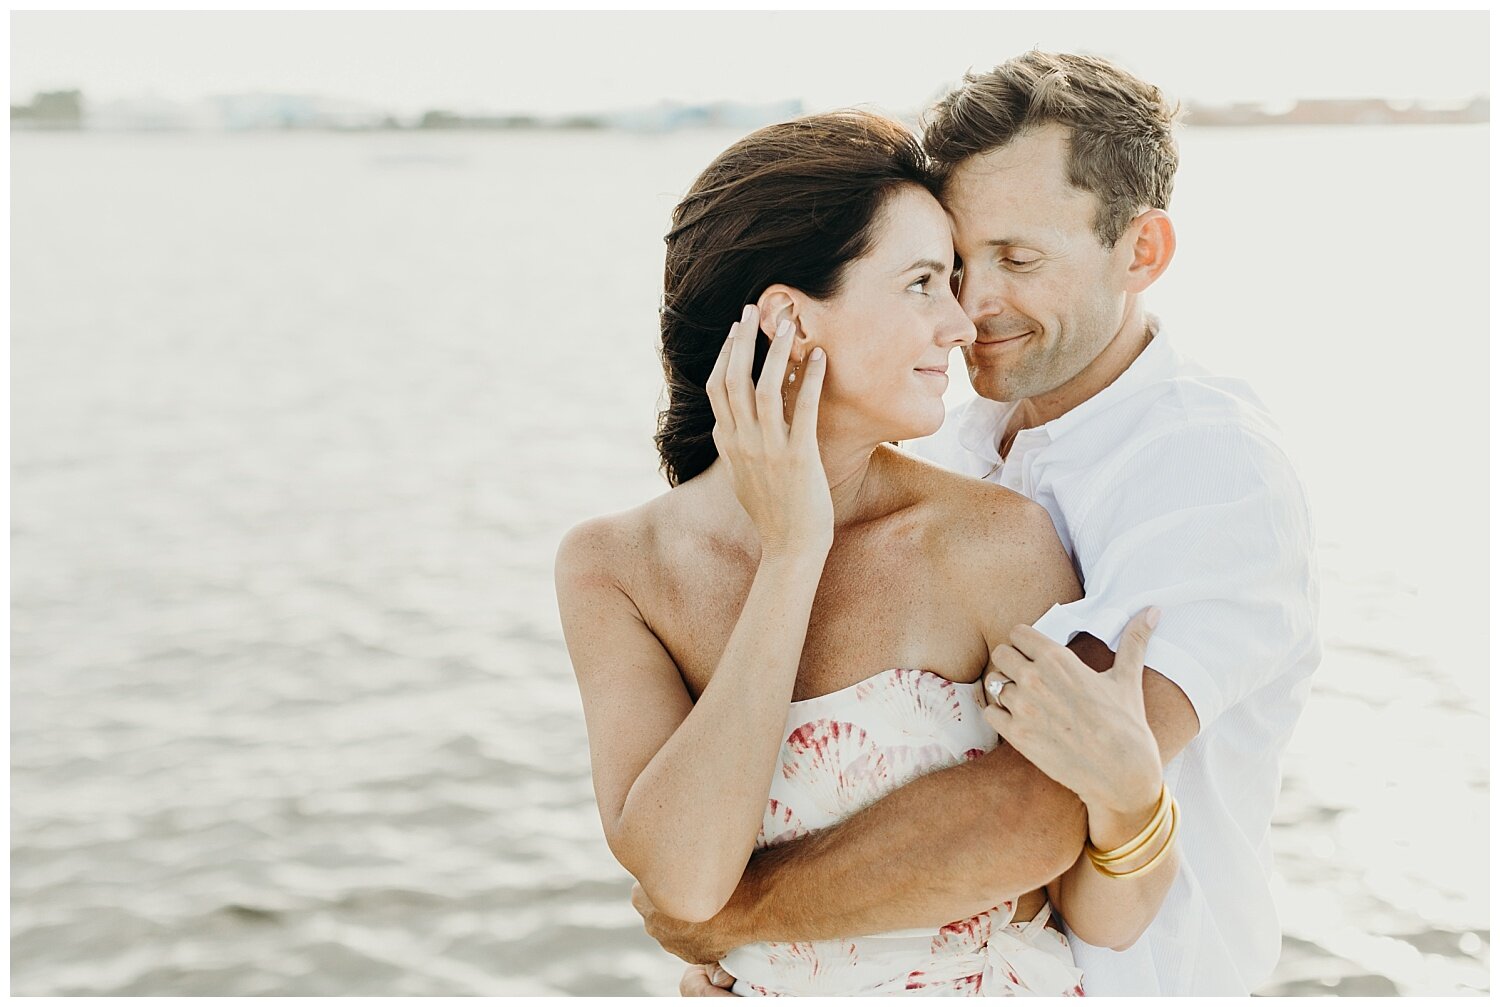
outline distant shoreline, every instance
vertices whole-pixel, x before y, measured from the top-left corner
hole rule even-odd
[[[307,135],[490,135],[494,134],[555,135],[605,134],[616,135],[659,136],[716,131],[748,130],[758,127],[706,126],[667,130],[632,129],[611,126],[591,127],[541,125],[527,128],[473,127],[438,129],[427,128],[310,126],[221,129],[169,126],[155,127],[65,127],[13,124],[12,134],[125,135],[207,135],[222,136]],[[1384,122],[1285,120],[1242,122],[1191,120],[1180,124],[1185,130],[1276,127],[1398,127],[1460,125],[1488,125],[1488,120],[1456,119],[1427,119]]]
[[[11,131],[158,132],[620,132],[657,134],[708,129],[751,129],[799,117],[806,112],[800,99],[756,104],[726,101],[689,105],[664,100],[650,107],[610,112],[587,112],[546,116],[526,113],[460,114],[436,108],[403,120],[385,111],[335,102],[310,95],[260,94],[221,96],[193,104],[166,102],[114,102],[94,109],[77,90],[39,93],[29,105],[11,105]],[[1216,105],[1187,102],[1182,107],[1181,123],[1188,127],[1472,124],[1489,122],[1489,97],[1475,97],[1463,103],[1381,99],[1304,99],[1284,106],[1250,102]],[[897,116],[915,126],[918,113],[906,112]]]
[[[1183,122],[1188,125],[1209,126],[1342,125],[1393,125],[1483,123],[1489,122],[1489,98],[1477,97],[1462,105],[1435,105],[1412,101],[1401,102],[1379,99],[1335,100],[1302,100],[1284,109],[1272,110],[1258,104],[1243,103],[1226,106],[1187,106]]]

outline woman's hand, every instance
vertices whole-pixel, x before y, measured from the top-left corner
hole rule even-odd
[[[749,304],[731,331],[706,385],[716,421],[712,435],[720,456],[728,464],[737,497],[761,535],[762,557],[803,557],[829,551],[833,536],[833,506],[817,440],[818,403],[827,361],[819,348],[808,357],[791,424],[785,418],[782,388],[793,341],[794,323],[783,320],[770,346],[758,384],[751,379],[759,320],[758,307]]]
[[[1012,645],[994,649],[984,683],[989,704],[983,715],[1001,736],[1050,778],[1078,794],[1089,811],[1090,833],[1095,845],[1106,850],[1126,841],[1149,820],[1161,794],[1162,774],[1159,746],[1146,718],[1142,682],[1146,648],[1159,616],[1159,610],[1150,608],[1138,614],[1126,625],[1112,669],[1097,673],[1069,650],[1028,625],[1017,626],[1011,635]]]

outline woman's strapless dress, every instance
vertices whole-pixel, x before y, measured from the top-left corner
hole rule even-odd
[[[996,747],[997,735],[982,718],[982,684],[959,685],[925,670],[891,669],[839,691],[791,704],[786,734],[756,848],[770,846],[834,824],[921,775],[977,757]],[[1050,905],[1028,923],[1013,922],[1013,905],[1008,902],[975,916],[937,929],[915,929],[847,939],[747,945],[733,950],[721,963],[737,979],[732,991],[742,996],[899,994],[964,996],[1083,995],[1082,976],[1061,933],[1047,926]]]

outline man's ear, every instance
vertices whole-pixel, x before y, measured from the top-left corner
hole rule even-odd
[[[1153,284],[1166,269],[1173,257],[1176,244],[1175,231],[1168,215],[1162,210],[1153,208],[1142,213],[1130,222],[1120,240],[1125,244],[1130,258],[1126,268],[1126,291],[1139,294]]]
[[[804,307],[808,304],[807,296],[795,288],[782,284],[772,284],[763,292],[757,303],[760,314],[760,329],[768,339],[774,337],[778,327],[783,320],[791,320],[795,327],[794,357],[798,355],[796,351],[809,339],[804,325],[805,315]]]

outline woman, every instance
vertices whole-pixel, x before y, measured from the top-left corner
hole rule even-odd
[[[932,433],[942,424],[949,355],[975,335],[950,286],[953,245],[916,140],[900,124],[864,113],[838,113],[767,127],[738,142],[706,169],[677,208],[668,238],[661,344],[669,398],[656,439],[671,490],[631,511],[585,522],[566,536],[556,561],[559,604],[588,722],[596,792],[609,847],[660,910],[685,920],[708,920],[727,903],[753,850],[830,825],[917,776],[981,755],[998,741],[984,717],[981,679],[995,651],[1054,604],[1079,598],[1079,586],[1045,511],[1009,491],[937,469],[886,443]],[[724,961],[740,994],[972,993],[1076,993],[1080,978],[1043,892],[1035,891],[949,927],[841,940],[740,947]],[[1176,869],[1160,829],[1114,860],[1119,913],[1154,915],[1160,896],[1145,897],[1129,869],[1143,856]],[[1081,914],[1100,913],[1097,892],[1077,901]],[[1160,767],[1154,747],[1134,756]]]

